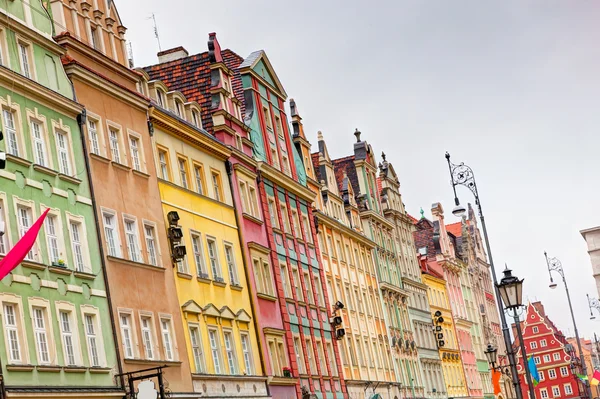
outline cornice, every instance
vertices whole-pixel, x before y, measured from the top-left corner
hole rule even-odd
[[[394,224],[378,213],[372,210],[367,210],[365,211],[360,211],[360,216],[363,217],[371,217],[380,222],[386,225],[389,229],[393,229],[394,228]]]
[[[257,168],[262,172],[263,176],[282,187],[306,200],[311,202],[315,199],[316,195],[313,191],[297,182],[291,178],[263,161],[258,161]]]
[[[251,130],[249,126],[245,125],[243,122],[233,115],[227,111],[223,109],[218,109],[220,110],[213,111],[210,116],[222,116],[227,120],[232,122],[242,129],[246,132],[248,132]]]
[[[64,112],[73,117],[81,113],[83,109],[82,105],[68,98],[63,96],[44,86],[17,73],[5,67],[0,66],[0,85],[6,87],[10,87],[15,91],[28,97],[32,97],[37,101],[48,106],[50,108]]]

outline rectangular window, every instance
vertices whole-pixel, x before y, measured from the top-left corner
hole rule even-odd
[[[308,360],[311,374],[315,375],[319,374],[317,372],[314,353],[311,341],[310,339],[306,339],[305,341]]]
[[[119,139],[119,135],[118,131],[110,127],[109,132],[109,143],[112,156],[112,160],[117,163],[121,163],[120,158]]]
[[[214,199],[218,201],[221,201],[222,196],[221,191],[221,179],[219,174],[215,172],[212,172],[211,174],[212,184],[213,182]]]
[[[137,223],[133,220],[125,219],[124,222],[125,226],[126,242],[128,251],[129,259],[135,262],[139,262],[141,261],[139,245],[137,227]]]
[[[21,62],[21,69],[24,76],[28,78],[31,78],[31,73],[29,55],[29,46],[21,43],[18,43],[19,51]]]
[[[65,355],[65,364],[71,366],[76,364],[73,339],[73,334],[71,326],[71,317],[70,312],[64,311],[60,311],[59,314],[60,318],[59,322],[60,322],[62,341]]]
[[[186,159],[178,158],[178,162],[180,177],[181,184],[183,188],[188,189],[189,185],[188,180],[187,163]]]
[[[91,43],[93,48],[97,50],[100,50],[97,28],[93,27],[91,27]]]
[[[555,369],[549,369],[548,372],[549,378],[552,379],[556,378],[556,373]]]
[[[329,375],[327,368],[327,365],[325,360],[324,349],[322,343],[323,342],[317,341],[316,343],[318,355],[319,365],[321,372],[321,374],[326,376]]]
[[[248,197],[247,186],[246,182],[240,180],[239,183],[239,191],[242,204],[242,208],[243,212],[250,214],[252,214],[251,211]]]
[[[24,235],[32,225],[32,212],[31,208],[19,206],[18,209],[18,217],[19,223],[20,237],[23,237]],[[34,260],[34,254],[32,249],[27,254],[25,258],[27,260]]]
[[[205,190],[204,187],[203,170],[201,166],[195,165],[194,166],[194,174],[196,185],[196,189],[197,193],[203,195]]]
[[[130,136],[130,149],[132,161],[132,167],[136,170],[141,172],[140,151],[139,139],[135,137]]]
[[[560,353],[556,352],[558,353],[554,353],[553,355],[553,359],[556,361],[559,361],[560,359]]]
[[[304,301],[304,296],[303,291],[301,285],[299,272],[297,267],[296,266],[292,266],[292,272],[293,284],[296,292],[296,296],[298,301]]]
[[[547,342],[546,339],[542,339],[540,342],[540,347],[542,347],[542,348],[547,346]]]
[[[249,335],[243,332],[240,334],[242,350],[244,360],[245,372],[246,375],[254,375],[253,362],[252,354]]]
[[[112,214],[107,213],[103,213],[105,235],[108,251],[108,256],[119,257],[120,255],[120,245],[119,241],[118,232],[116,229],[115,216]]]
[[[235,353],[235,349],[233,340],[231,332],[227,331],[223,331],[224,338],[225,348],[229,370],[229,373],[233,375],[237,374],[236,367],[237,362]]]
[[[58,263],[60,257],[58,235],[57,231],[58,223],[58,217],[49,213],[45,221],[45,226],[49,257],[50,263]]]
[[[169,172],[168,168],[167,155],[166,151],[160,150],[158,150],[159,166],[160,173],[161,175],[160,177],[164,180],[170,180],[169,177]]]
[[[291,211],[292,216],[293,230],[293,234],[297,237],[302,238],[302,232],[299,225],[299,221],[298,214],[297,210],[293,209]]]
[[[59,160],[59,172],[66,175],[70,175],[71,172],[69,151],[68,148],[69,148],[68,141],[66,134],[61,132],[56,132],[56,141],[57,149]]]
[[[556,398],[560,397],[560,391],[559,387],[555,386],[553,386],[552,389],[552,393],[554,398]]]
[[[93,367],[100,367],[100,362],[99,357],[98,338],[96,332],[96,316],[92,314],[85,314],[84,317],[85,326],[86,338],[90,360],[90,365]]]
[[[568,376],[569,372],[568,374],[568,368],[566,367],[561,367],[560,370],[561,376],[565,377]]]
[[[201,340],[198,326],[190,326],[189,329],[190,335],[190,339],[193,355],[195,366],[196,373],[203,373],[204,371],[203,355],[202,351]]]
[[[568,384],[564,384],[564,386],[565,394],[570,395],[573,393],[572,388],[570,383]]]
[[[88,132],[90,143],[90,151],[96,155],[100,155],[100,150],[98,134],[97,129],[97,122],[94,120],[88,118]]]
[[[122,342],[124,353],[124,357],[129,359],[134,358],[133,346],[132,337],[132,333],[131,316],[128,314],[120,314],[121,334]]]
[[[537,326],[534,326],[532,329],[533,333],[537,334],[538,332],[539,331]]]
[[[289,285],[289,277],[288,273],[287,266],[285,263],[281,263],[280,266],[280,270],[282,283],[283,287],[284,295],[287,298],[292,298],[292,294]]]
[[[165,359],[169,361],[173,361],[174,359],[173,347],[172,338],[171,324],[171,320],[167,318],[161,318],[160,323],[161,321],[161,331],[163,342],[164,349]]]
[[[273,288],[271,274],[271,270],[270,265],[267,260],[260,258],[254,258],[253,261],[257,290],[261,293],[273,296]]]
[[[545,375],[543,370],[541,370],[539,371],[540,381],[544,381],[545,379]]]
[[[76,222],[71,221],[70,224],[71,237],[73,253],[76,270],[81,272],[85,271],[84,257],[83,257],[81,224]]]
[[[268,201],[268,206],[271,224],[273,228],[280,228],[279,224],[278,215],[277,211],[276,210],[275,202],[274,198],[269,196]]]
[[[198,112],[196,110],[192,110],[191,115],[192,113],[192,122],[194,125],[195,126],[199,128],[201,127],[201,119]]]
[[[154,360],[154,345],[152,335],[152,328],[151,330],[152,325],[150,317],[141,317],[141,327],[142,337],[145,355],[145,359]]]
[[[46,157],[46,147],[44,135],[42,126],[39,122],[31,121],[31,130],[33,142],[34,152],[34,159],[36,164],[43,166],[47,166]]]
[[[299,337],[294,337],[294,348],[296,356],[298,367],[299,373],[302,374],[306,374],[305,365],[302,349]]]
[[[313,243],[313,239],[312,234],[310,229],[310,225],[309,220],[307,215],[303,214],[302,215],[302,223],[306,238],[306,242]]]
[[[33,307],[33,323],[37,357],[39,364],[50,364],[50,356],[48,346],[48,335],[46,329],[46,324],[45,309],[41,308]]]
[[[544,355],[543,358],[544,363],[550,362],[550,355],[546,354],[548,355]]]
[[[19,333],[17,323],[17,315],[18,310],[16,304],[7,304],[5,303],[3,307],[4,313],[4,326],[7,338],[8,344],[10,363],[21,363],[22,361]]]
[[[14,118],[14,112],[4,109],[3,111],[4,131],[6,135],[7,142],[6,147],[7,153],[16,156],[20,156],[17,135],[16,126]]]
[[[150,265],[158,266],[158,260],[157,245],[155,235],[155,228],[151,225],[145,224],[144,227],[145,236],[146,244],[148,255],[148,261]]]
[[[292,234],[289,220],[289,216],[287,211],[287,207],[283,201],[280,204],[280,211],[284,229],[285,233]]]
[[[192,248],[198,276],[202,278],[207,278],[209,277],[205,267],[204,259],[202,251],[202,247],[201,238],[199,234],[192,233],[191,238]]]
[[[530,348],[532,349],[536,349],[537,347],[537,342],[533,341],[534,342],[530,342]]]
[[[338,376],[337,364],[336,363],[332,344],[328,342],[329,343],[326,343],[327,352],[329,363],[330,369],[333,376]]]
[[[540,394],[542,399],[548,399],[548,393],[546,388],[542,388],[541,390],[540,388]]]
[[[310,276],[309,271],[303,269],[303,273],[305,288],[308,304],[314,304],[314,299],[311,284],[311,280]]]
[[[216,241],[211,238],[207,238],[207,242],[208,252],[210,263],[212,275],[213,279],[217,281],[220,279],[222,280],[220,271],[220,267],[218,259],[217,248]]]
[[[228,270],[231,285],[238,285],[239,283],[237,275],[237,267],[235,261],[234,251],[232,246],[228,244],[225,244],[225,251]]]
[[[217,331],[213,329],[209,329],[209,339],[211,347],[211,351],[213,362],[214,370],[215,374],[222,374],[221,363],[221,359],[219,339]]]

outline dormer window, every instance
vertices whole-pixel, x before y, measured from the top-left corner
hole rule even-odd
[[[200,128],[202,127],[201,123],[201,119],[199,114],[198,111],[194,110],[193,109],[191,113],[192,117],[192,122],[196,127]]]
[[[93,27],[91,29],[91,43],[93,48],[97,50],[100,50],[98,34],[98,32],[97,28]]]
[[[158,104],[162,107],[164,107],[164,93],[159,89],[157,89],[157,100]]]
[[[176,112],[179,117],[183,118],[183,104],[179,101],[175,100]]]

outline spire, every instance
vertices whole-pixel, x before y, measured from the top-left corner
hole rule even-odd
[[[421,219],[424,219],[424,213],[425,213],[422,207],[420,209]]]

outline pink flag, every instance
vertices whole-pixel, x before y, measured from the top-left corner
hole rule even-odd
[[[33,246],[47,214],[50,209],[46,209],[42,215],[38,219],[27,231],[23,236],[0,262],[0,281],[13,270],[17,266],[21,263]]]

